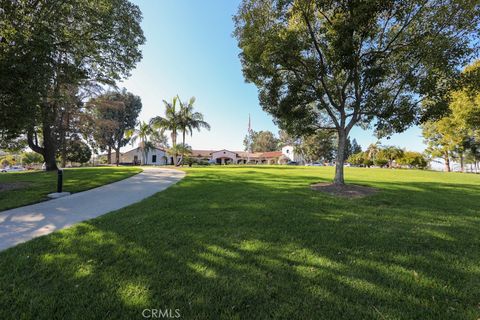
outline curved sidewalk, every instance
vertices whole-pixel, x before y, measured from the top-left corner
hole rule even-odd
[[[167,188],[182,179],[186,174],[182,171],[160,168],[143,168],[143,172],[126,179],[89,190],[73,194],[65,197],[0,212],[0,251],[39,236],[45,235],[70,226],[75,223],[93,218],[138,202],[154,194]]]

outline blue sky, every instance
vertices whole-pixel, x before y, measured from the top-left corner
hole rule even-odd
[[[244,82],[238,55],[239,51],[236,41],[232,36],[233,26],[232,17],[236,11],[240,1],[235,0],[131,0],[141,7],[144,18],[142,25],[147,40],[142,49],[144,58],[132,72],[132,76],[119,85],[142,98],[143,106],[140,118],[146,121],[157,115],[163,115],[164,110],[162,100],[171,100],[177,93],[184,101],[193,96],[197,97],[195,108],[203,114],[212,127],[211,131],[196,132],[186,141],[195,149],[220,149],[243,150],[243,139],[247,131],[248,115],[251,114],[252,126],[255,131],[268,130],[277,133],[278,129],[274,124],[271,116],[264,112],[259,105],[256,86]],[[424,148],[419,128],[413,128],[404,133],[395,135],[389,140],[383,140],[382,143],[403,147],[421,152]],[[377,140],[371,132],[356,128],[351,131],[351,138],[356,138],[363,148]]]

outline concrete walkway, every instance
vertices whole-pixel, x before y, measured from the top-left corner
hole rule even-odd
[[[75,223],[93,218],[135,203],[169,187],[183,178],[185,173],[177,170],[158,168],[144,168],[143,172],[129,178],[110,184],[61,198],[0,212],[0,251],[39,236],[45,235],[70,226]]]

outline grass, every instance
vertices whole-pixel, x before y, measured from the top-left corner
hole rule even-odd
[[[57,172],[48,172],[39,171],[35,172],[22,172],[0,173],[0,184],[21,183],[21,188],[10,190],[0,191],[0,211],[46,200],[49,193],[56,192],[57,178]],[[96,167],[94,168],[86,168],[64,169],[64,190],[72,193],[86,190],[116,181],[124,179],[142,171],[140,168],[132,167]]]
[[[178,309],[183,319],[479,319],[480,312],[480,176],[452,173],[351,168],[345,170],[349,182],[380,188],[380,193],[365,198],[350,200],[312,191],[308,187],[310,183],[331,180],[333,168],[267,167],[212,167],[186,169],[188,177],[169,189],[139,203],[73,227],[20,245],[0,253],[0,319],[142,319],[143,309]]]

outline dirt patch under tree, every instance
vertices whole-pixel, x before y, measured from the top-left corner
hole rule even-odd
[[[340,196],[350,198],[360,198],[374,194],[379,191],[375,188],[357,185],[336,185],[332,183],[317,183],[311,185],[311,189],[317,191],[323,192],[337,196]]]

